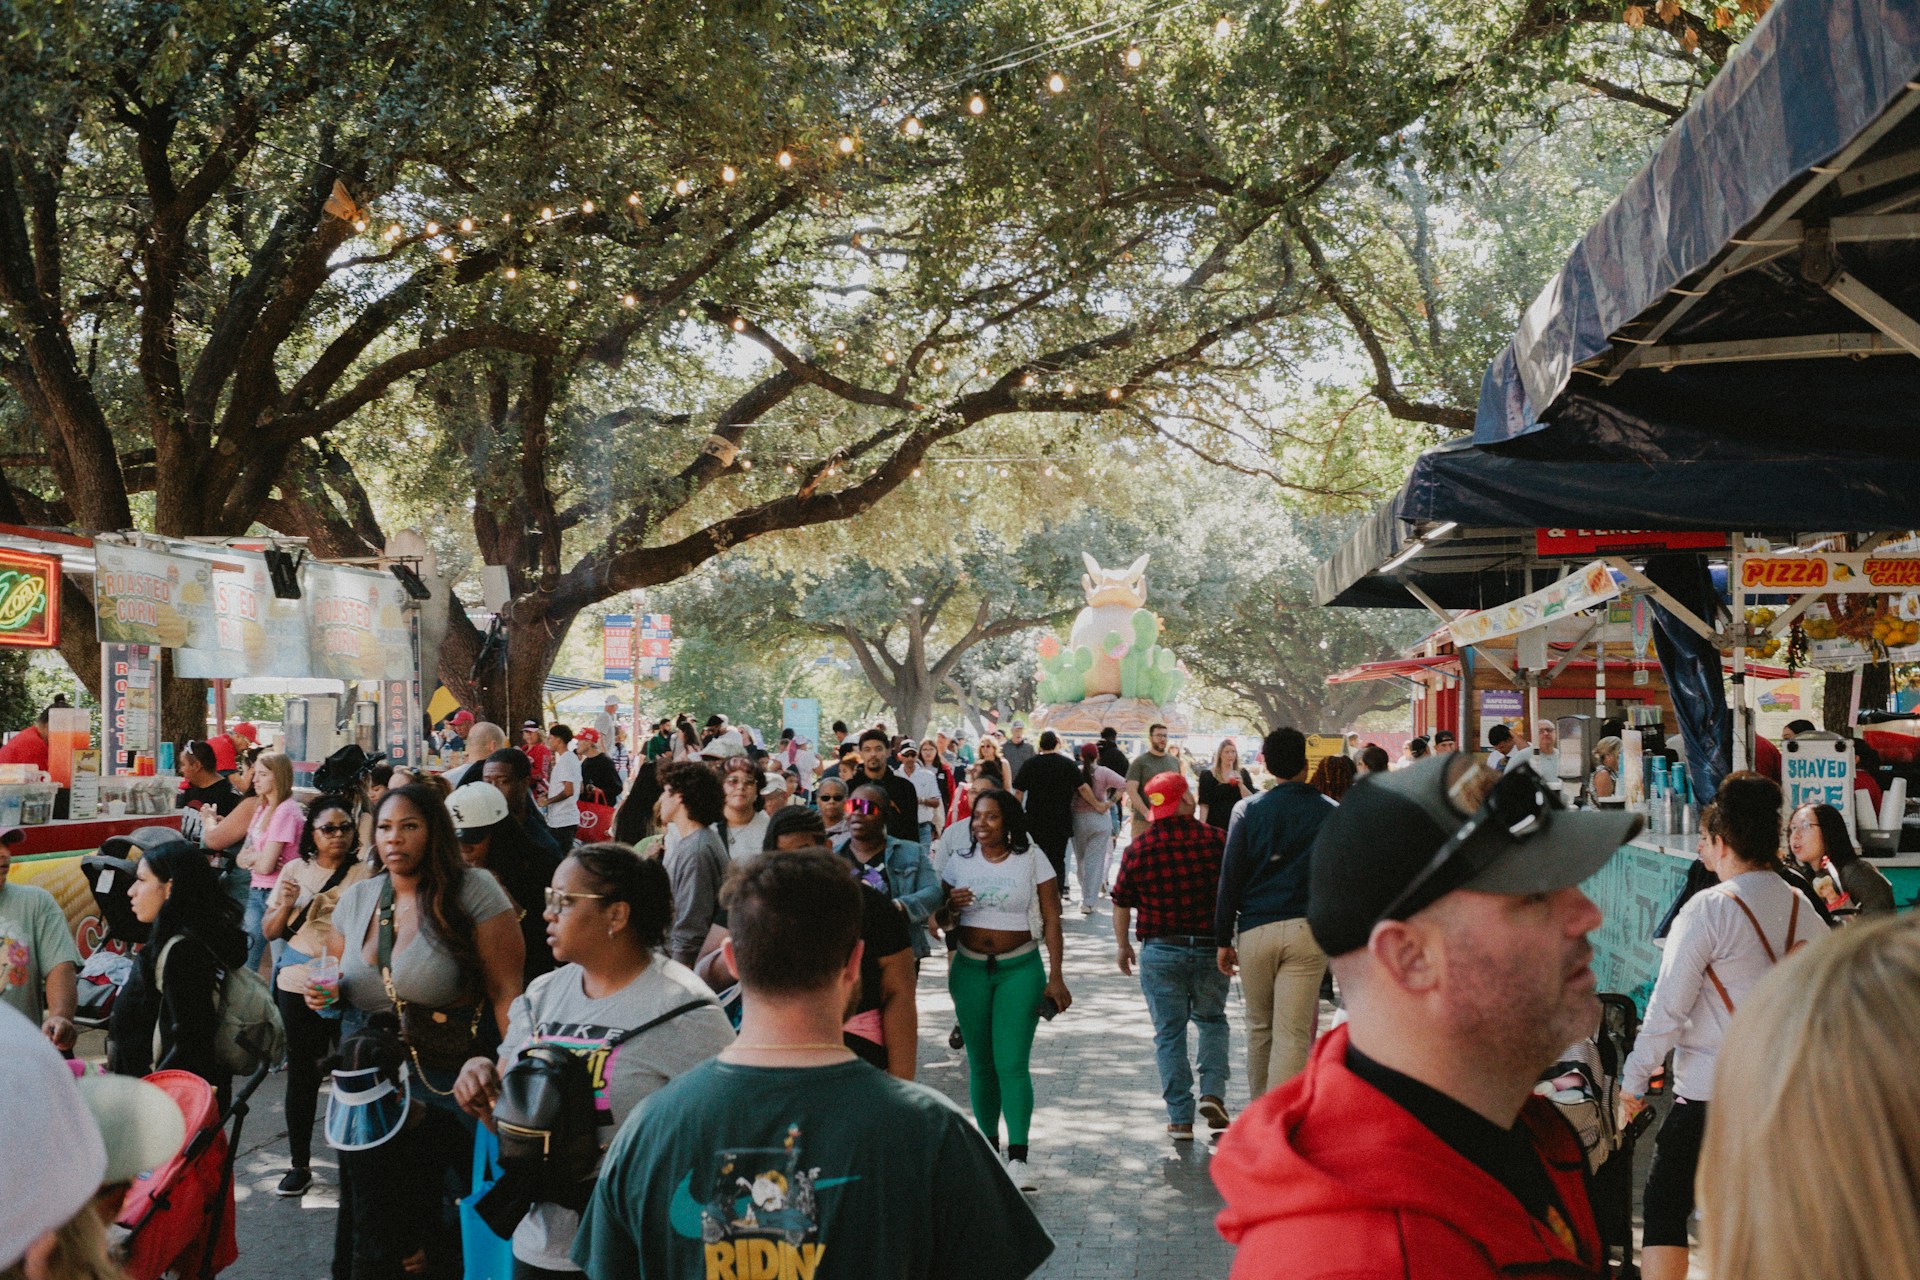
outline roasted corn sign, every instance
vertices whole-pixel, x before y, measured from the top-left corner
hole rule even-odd
[[[55,646],[59,639],[59,590],[61,563],[59,558],[0,547],[0,647],[29,648],[47,648]]]

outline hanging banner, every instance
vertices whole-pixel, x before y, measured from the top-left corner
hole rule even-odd
[[[792,729],[797,739],[811,743],[819,742],[820,704],[816,698],[783,698],[782,721],[784,729]]]
[[[603,680],[624,682],[633,678],[634,617],[629,614],[607,615],[603,621]]]
[[[174,669],[182,677],[213,679],[260,677],[306,678],[312,674],[309,634],[308,602],[304,599],[281,599],[274,595],[264,556],[257,552],[226,550],[212,575],[214,628],[211,643],[175,652]]]
[[[1480,731],[1479,748],[1491,747],[1486,735],[1496,724],[1505,724],[1511,729],[1522,725],[1526,711],[1526,700],[1522,691],[1509,689],[1487,689],[1478,692],[1478,719]],[[1521,736],[1516,730],[1516,737]]]
[[[165,648],[206,647],[216,642],[212,583],[213,565],[207,560],[163,554],[106,542],[96,542],[95,601],[98,639],[104,644],[113,643],[153,645]]]
[[[1456,646],[1479,644],[1542,625],[1558,617],[1574,614],[1619,596],[1620,590],[1605,562],[1595,561],[1544,588],[1506,604],[1454,618],[1448,628]]]
[[[633,643],[634,678],[641,682],[663,683],[671,678],[671,615],[662,613],[643,613],[641,617],[637,637]]]
[[[0,647],[25,648],[51,648],[59,643],[61,558],[0,547]]]
[[[1724,532],[1670,532],[1641,530],[1546,529],[1536,529],[1536,551],[1542,557],[1585,558],[1600,555],[1615,555],[1688,550],[1725,549],[1729,540]]]
[[[405,589],[391,575],[352,567],[308,562],[302,569],[302,585],[309,609],[312,676],[345,680],[401,680],[413,678]]]
[[[129,766],[129,754],[158,754],[160,718],[158,713],[160,687],[156,650],[149,645],[110,643],[102,646],[102,745],[101,756],[103,771],[109,775]]]

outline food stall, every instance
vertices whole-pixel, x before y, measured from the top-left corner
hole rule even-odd
[[[304,757],[341,734],[339,703],[348,701],[346,725],[357,728],[364,719],[370,742],[406,760],[422,758],[419,704],[419,579],[370,563],[322,563],[274,546],[169,539],[136,533],[91,535],[0,526],[0,587],[0,643],[57,644],[61,575],[91,587],[102,663],[100,730],[96,741],[88,712],[53,713],[49,778],[27,783],[19,820],[27,838],[15,849],[11,876],[49,888],[62,903],[86,954],[98,943],[102,931],[78,861],[109,837],[156,825],[179,828],[174,745],[162,739],[160,649],[170,651],[172,671],[183,678],[325,680],[349,694],[320,696],[327,737],[288,734],[283,744]],[[3,626],[13,590],[26,590],[41,609],[42,631]],[[372,714],[354,714],[350,690],[370,690]],[[10,778],[0,776],[0,820],[10,816]],[[23,573],[38,585],[22,589]],[[327,751],[302,765],[309,771]]]
[[[1448,610],[1485,610],[1535,590],[1511,557],[1462,566],[1450,600],[1435,594],[1421,564],[1464,529],[1523,539],[1552,528],[1711,534],[1727,540],[1724,552],[1676,547],[1605,558],[1626,595],[1649,600],[1655,654],[1665,672],[1688,757],[1701,763],[1704,784],[1753,758],[1747,664],[1777,642],[1773,661],[1860,627],[1861,601],[1826,601],[1829,638],[1806,588],[1768,565],[1812,556],[1873,554],[1913,528],[1920,505],[1920,229],[1920,32],[1890,0],[1781,0],[1740,46],[1544,288],[1485,375],[1472,438],[1423,454],[1402,490],[1327,567],[1315,594],[1325,603],[1417,606],[1415,587]],[[1692,853],[1690,836],[1641,837],[1586,885],[1608,918],[1595,940],[1602,987],[1645,996],[1658,963],[1650,934],[1678,890]],[[1865,624],[1866,651],[1899,652],[1915,614],[1874,604]],[[1875,858],[1907,908],[1920,888],[1920,858]],[[1793,637],[1791,611],[1808,619]]]

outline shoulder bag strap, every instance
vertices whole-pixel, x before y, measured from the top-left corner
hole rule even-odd
[[[404,1020],[405,1006],[398,996],[391,975],[392,956],[395,939],[394,917],[395,893],[391,876],[386,876],[383,882],[376,908],[377,932],[376,961],[386,993],[397,1015]]]
[[[1761,944],[1770,964],[1777,962],[1777,957],[1756,916],[1738,894],[1729,888],[1725,893],[1747,918]],[[1710,963],[1704,972],[1730,1014],[1736,1010],[1726,989]],[[1794,935],[1797,930],[1797,918],[1799,911],[1799,894],[1795,891],[1787,943],[1788,950],[1792,949]]]
[[[357,863],[357,852],[332,873],[324,884],[289,920],[286,926],[286,935],[289,940],[299,932],[307,921],[318,898],[339,886]]]
[[[636,1027],[621,1033],[607,1041],[607,1047],[611,1049],[619,1046],[658,1026],[698,1009],[710,1007],[719,1008],[713,1001],[705,999],[697,999],[681,1005]]]
[[[1791,954],[1796,948],[1797,923],[1801,905],[1801,897],[1796,890],[1793,896],[1789,927],[1786,939],[1783,954]]]

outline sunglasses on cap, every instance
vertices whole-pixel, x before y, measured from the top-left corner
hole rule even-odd
[[[868,797],[852,797],[847,800],[846,805],[848,813],[858,816],[875,816],[879,814],[881,809],[880,802]]]
[[[1436,851],[1430,860],[1380,914],[1375,921],[1404,919],[1479,875],[1507,852],[1506,845],[1526,840],[1550,826],[1552,810],[1560,804],[1531,769],[1522,764],[1499,775],[1477,809]],[[1498,838],[1470,849],[1482,831]]]

